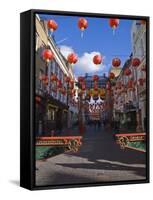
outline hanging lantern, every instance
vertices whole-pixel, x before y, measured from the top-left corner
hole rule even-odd
[[[139,78],[138,81],[139,81],[139,85],[142,86],[143,86],[144,82],[144,79],[143,78]]]
[[[131,75],[131,70],[128,68],[126,68],[124,72],[124,75],[129,76]]]
[[[113,35],[115,32],[115,30],[119,24],[119,19],[118,19],[113,18],[109,19],[109,24],[110,26],[113,30]]]
[[[53,52],[49,49],[45,49],[42,54],[43,59],[47,62],[51,61],[54,57]]]
[[[115,67],[119,67],[121,64],[121,60],[118,58],[114,58],[112,61],[112,66]]]
[[[65,96],[66,95],[66,91],[65,88],[61,88],[61,90],[60,90],[63,95]]]
[[[69,79],[71,78],[65,75],[64,79],[66,83],[69,83],[71,79]]]
[[[111,85],[110,82],[107,82],[106,87],[107,90],[110,90],[111,89]]]
[[[57,81],[57,76],[54,74],[52,74],[50,78],[51,82],[56,81]]]
[[[69,84],[69,88],[72,89],[74,88],[74,81],[72,80],[70,80]]]
[[[81,88],[83,91],[86,90],[86,85],[84,84],[83,83]]]
[[[53,20],[48,20],[47,27],[48,25],[48,30],[49,28],[51,32],[53,32],[58,28],[58,24]]]
[[[74,53],[70,53],[67,58],[67,59],[70,64],[75,64],[77,62],[78,58],[76,54]]]
[[[75,96],[76,89],[75,91],[74,89],[70,91],[70,95],[73,96]]]
[[[93,58],[93,63],[97,65],[101,64],[102,60],[102,56],[100,55],[95,55]]]
[[[98,89],[98,87],[97,83],[94,83],[94,90],[97,91]]]
[[[62,88],[62,84],[61,80],[58,80],[57,82],[57,86],[58,88]]]
[[[46,85],[48,85],[48,76],[44,76],[43,79],[43,83]]]
[[[132,66],[134,67],[138,67],[140,64],[140,59],[138,58],[133,58],[132,61]]]
[[[95,75],[92,77],[93,81],[98,81],[99,80],[99,76],[97,75]]]
[[[84,82],[84,77],[80,76],[79,78],[78,76],[78,82]]]
[[[82,32],[81,33],[81,38],[83,38],[83,31],[88,27],[88,23],[86,19],[84,18],[79,18],[78,23],[79,30],[80,28]]]
[[[130,80],[128,82],[128,89],[133,89],[133,82],[134,81]]]
[[[110,72],[109,77],[109,79],[114,79],[115,78],[115,74],[112,72]]]

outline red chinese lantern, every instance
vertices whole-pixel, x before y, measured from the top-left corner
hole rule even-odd
[[[52,74],[50,78],[51,81],[57,81],[57,76],[54,74]]]
[[[86,29],[88,27],[88,23],[86,19],[84,18],[79,18],[78,22],[78,26],[82,31]]]
[[[131,89],[133,88],[133,82],[134,81],[130,80],[128,82],[128,88]]]
[[[51,32],[55,31],[58,27],[58,24],[53,20],[48,20],[48,21],[47,25]]]
[[[128,76],[131,75],[131,70],[128,68],[126,68],[124,72],[124,75]]]
[[[82,84],[82,90],[86,90],[86,85],[84,84]]]
[[[63,95],[65,96],[66,95],[66,91],[65,88],[61,88],[61,90],[60,90]]]
[[[74,96],[74,92],[75,94],[74,90],[69,90],[69,94],[70,96]]]
[[[110,72],[109,77],[110,79],[114,79],[115,78],[115,74],[112,72]]]
[[[121,60],[118,58],[114,58],[112,61],[113,68],[114,67],[119,67],[121,64]]]
[[[58,80],[57,82],[57,86],[58,88],[62,88],[62,84],[61,80]]]
[[[64,78],[66,83],[69,83],[71,79],[69,78],[71,77],[65,76],[65,78]]]
[[[109,19],[109,24],[110,26],[113,30],[113,35],[115,32],[115,30],[119,24],[119,19],[118,19],[113,18]]]
[[[78,82],[84,82],[84,77],[80,76],[79,78],[78,76]]]
[[[98,90],[98,86],[96,82],[94,85],[94,90],[97,91]]]
[[[43,83],[46,85],[48,85],[48,76],[44,76],[43,79]]]
[[[45,49],[42,54],[43,59],[47,62],[48,62],[54,58],[53,52],[49,49]]]
[[[74,88],[74,81],[72,80],[70,80],[69,85],[70,83],[69,88],[72,89]]]
[[[107,82],[106,87],[107,90],[110,90],[111,89],[111,85],[110,82]]]
[[[132,61],[132,66],[134,67],[138,67],[140,64],[140,59],[138,58],[133,58]]]
[[[100,55],[95,55],[93,58],[93,63],[97,65],[101,64],[102,60],[102,56]]]
[[[139,81],[139,85],[142,86],[143,86],[144,82],[144,79],[143,78],[139,78],[138,81]]]
[[[93,81],[98,81],[99,80],[99,76],[97,75],[95,75],[92,77]]]
[[[79,18],[78,23],[79,30],[80,28],[82,32],[81,34],[81,38],[83,38],[83,31],[88,27],[88,23],[86,19],[84,18]]]
[[[68,62],[71,64],[75,64],[77,62],[78,58],[76,54],[72,53],[70,53],[67,58]]]

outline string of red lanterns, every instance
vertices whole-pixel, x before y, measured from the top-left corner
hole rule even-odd
[[[119,19],[115,18],[111,18],[110,20],[109,18],[109,24],[110,26],[113,30],[113,35],[115,33],[115,29],[118,27],[119,23]]]
[[[115,67],[119,67],[121,64],[121,60],[118,58],[113,58],[112,62],[112,66]]]
[[[49,49],[44,49],[42,53],[42,55],[43,59],[47,62],[51,61],[54,57],[54,56],[53,52]]]
[[[48,20],[47,24],[48,28],[51,32],[53,32],[58,28],[58,24],[53,20]]]
[[[68,62],[71,64],[75,64],[78,60],[78,56],[74,53],[70,53],[67,57]]]
[[[100,55],[95,55],[93,58],[93,63],[97,65],[101,64],[102,62],[102,56]]]
[[[140,64],[140,59],[138,58],[133,58],[132,61],[132,66],[134,67],[138,67]]]
[[[78,26],[81,31],[82,31],[81,34],[81,38],[83,38],[83,32],[88,26],[88,21],[84,18],[79,18],[78,22]]]

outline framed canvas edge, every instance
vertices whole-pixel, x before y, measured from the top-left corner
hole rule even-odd
[[[150,183],[150,144],[149,137],[150,139],[150,130],[149,132],[150,126],[149,122],[150,120],[150,114],[149,110],[150,106],[149,94],[150,90],[149,80],[150,74],[149,75],[150,59],[150,48],[149,44],[150,38],[150,17],[148,16],[142,16],[115,14],[93,13],[68,11],[52,10],[31,9],[31,10],[26,11],[19,14],[29,13],[31,17],[30,26],[30,47],[31,51],[30,58],[30,92],[30,116],[31,120],[30,127],[30,136],[29,140],[30,144],[30,178],[30,184],[27,188],[21,184],[20,185],[20,186],[30,190],[59,189],[86,187],[104,186],[134,184]],[[146,105],[147,113],[147,120],[146,125],[147,129],[147,133],[148,139],[147,137],[146,164],[146,179],[140,180],[121,181],[105,182],[82,183],[76,184],[66,184],[56,185],[36,186],[35,183],[35,146],[34,125],[34,105],[35,83],[34,77],[35,69],[35,18],[35,14],[43,14],[43,13],[47,14],[64,15],[75,16],[82,15],[80,16],[95,17],[105,17],[105,18],[118,16],[118,18],[125,19],[142,19],[146,20],[147,29],[146,40],[146,56],[147,76],[146,74],[147,80],[146,84],[147,83],[146,87],[147,87],[146,93],[147,101]]]

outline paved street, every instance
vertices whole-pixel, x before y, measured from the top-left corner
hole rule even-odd
[[[36,164],[38,169],[36,172],[36,185],[48,185],[78,183],[100,182],[128,180],[132,180],[145,179],[145,153],[143,153],[129,149],[121,150],[119,146],[115,142],[113,138],[112,134],[108,129],[106,130],[100,129],[102,130],[97,131],[92,127],[87,127],[84,135],[83,144],[79,152],[75,153],[65,153],[51,158],[44,162],[38,160]]]

